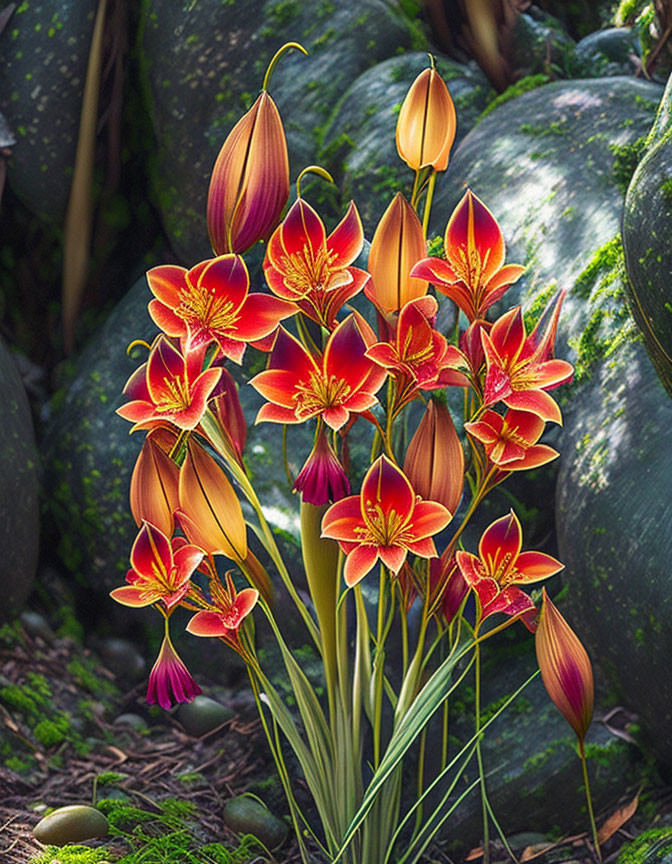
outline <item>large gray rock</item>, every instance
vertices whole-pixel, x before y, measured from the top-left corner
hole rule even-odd
[[[32,1],[19,3],[1,38],[0,91],[0,107],[17,138],[8,168],[8,183],[31,212],[59,221],[63,219],[69,195],[94,16],[97,4],[92,0],[62,0],[55,2]]]
[[[201,0],[197,3],[177,4],[170,0],[152,0],[143,6],[142,69],[157,142],[152,168],[152,187],[166,231],[183,263],[190,265],[209,253],[205,214],[209,178],[216,157],[227,134],[256,98],[269,60],[284,41],[302,42],[310,56],[291,53],[284,57],[274,74],[270,90],[284,120],[288,142],[292,178],[305,166],[316,161],[320,131],[336,104],[351,83],[370,66],[414,45],[424,48],[424,40],[394,0],[363,0],[355,4],[323,1],[308,5],[295,0]]]
[[[321,161],[332,173],[340,187],[343,201],[356,199],[366,232],[371,237],[379,219],[397,190],[402,189],[409,198],[414,174],[397,154],[395,134],[399,110],[409,88],[415,79],[430,64],[425,52],[412,52],[384,61],[369,69],[357,78],[345,94],[324,132]],[[462,65],[438,56],[436,63],[438,71],[446,82],[455,104],[458,123],[454,149],[470,130],[494,93],[484,73],[473,63]]]
[[[630,184],[626,199],[622,233],[629,281],[628,286],[634,317],[642,333],[645,345],[667,391],[672,397],[672,306],[670,302],[670,273],[672,269],[672,98],[672,75],[668,82],[655,123],[646,141],[644,153]]]
[[[624,341],[597,370],[568,407],[562,441],[563,456],[558,479],[556,515],[560,556],[567,567],[569,590],[565,603],[593,659],[610,672],[612,680],[625,705],[640,715],[642,730],[655,754],[668,769],[672,766],[672,746],[668,732],[672,718],[672,676],[669,664],[669,646],[672,639],[672,597],[670,567],[672,535],[667,528],[672,518],[672,454],[668,443],[672,421],[672,405],[641,343]]]
[[[39,545],[38,482],[38,464],[30,409],[24,388],[12,356],[0,340],[0,398],[2,402],[2,422],[0,426],[0,544],[3,550],[0,568],[0,621],[8,620],[18,612],[30,593],[37,565]]]
[[[634,29],[626,27],[612,27],[589,34],[577,44],[574,59],[575,69],[587,77],[601,77],[634,74],[641,49],[638,36]]]

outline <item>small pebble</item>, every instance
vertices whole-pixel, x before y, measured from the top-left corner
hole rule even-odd
[[[196,737],[200,737],[213,730],[229,720],[234,716],[234,712],[229,708],[214,700],[199,694],[192,702],[180,705],[176,716],[188,734]]]
[[[109,825],[107,818],[98,810],[89,806],[81,805],[69,805],[55,810],[40,821],[33,830],[34,837],[42,844],[60,846],[70,843],[76,843],[104,836],[108,833]]]
[[[26,610],[20,614],[20,622],[27,633],[34,638],[39,638],[48,643],[54,640],[54,634],[46,619],[39,613],[30,610]]]
[[[114,721],[114,725],[126,725],[136,729],[145,729],[148,725],[146,720],[137,714],[131,713],[125,713],[118,716]]]
[[[223,810],[223,819],[228,828],[240,834],[252,834],[268,849],[272,851],[283,843],[288,833],[288,825],[268,810],[265,806],[255,799],[247,796],[241,796],[227,801]]]

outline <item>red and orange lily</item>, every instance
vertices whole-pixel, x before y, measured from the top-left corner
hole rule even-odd
[[[336,315],[343,305],[360,291],[369,280],[369,274],[351,265],[360,253],[363,245],[364,237],[361,221],[356,206],[351,202],[345,217],[328,237],[324,224],[313,208],[299,197],[270,239],[263,266],[267,284],[278,297],[294,302],[306,315],[331,331],[336,327]]]
[[[131,568],[126,575],[127,586],[120,587],[110,592],[113,599],[126,606],[143,607],[160,602],[169,611],[183,599],[189,590],[191,576],[201,563],[204,556],[203,550],[193,545],[185,544],[179,537],[171,542],[161,531],[150,523],[144,521],[133,545],[130,556]]]
[[[261,340],[273,333],[281,320],[295,314],[297,308],[287,301],[259,293],[249,294],[249,275],[242,256],[228,254],[200,262],[189,270],[175,265],[165,265],[154,268],[147,273],[148,284],[156,298],[149,303],[149,312],[155,322],[168,336],[178,337],[188,350],[215,342],[224,355],[239,364],[242,360],[247,343]]]
[[[390,371],[397,381],[397,399],[395,405],[397,411],[420,390],[433,390],[449,386],[468,386],[469,380],[458,369],[467,367],[467,361],[461,351],[448,343],[444,336],[433,328],[439,306],[435,298],[427,296],[409,302],[403,307],[398,317],[393,342],[379,342],[367,349],[367,356],[381,366]]]
[[[238,651],[240,647],[238,631],[245,618],[254,608],[259,598],[259,592],[252,588],[246,588],[237,593],[230,571],[226,573],[227,585],[225,589],[217,580],[212,580],[209,586],[212,602],[209,609],[197,612],[190,620],[186,627],[187,631],[193,635],[205,637],[220,637]]]
[[[314,356],[305,349],[301,343],[284,329],[280,328],[270,357],[269,368],[255,376],[249,383],[268,401],[259,411],[255,422],[266,421],[287,424],[301,423],[313,417],[320,417],[335,431],[346,425],[351,412],[360,413],[368,410],[378,401],[375,395],[386,378],[386,371],[366,356],[367,348],[376,340],[373,331],[358,313],[351,313],[333,332],[328,339],[323,355]]]
[[[492,410],[486,410],[477,421],[465,424],[464,429],[483,445],[486,455],[490,462],[506,472],[525,470],[542,466],[558,457],[559,453],[549,446],[537,443],[545,428],[545,423],[540,417],[528,411],[510,409],[503,416]]]
[[[346,557],[344,577],[348,587],[357,584],[374,566],[379,559],[392,573],[398,573],[410,552],[423,558],[434,558],[437,553],[432,537],[444,529],[453,516],[441,503],[420,500],[403,472],[383,454],[370,467],[363,481],[360,495],[349,496],[333,504],[325,514],[322,523],[322,536],[337,540]]]
[[[454,301],[467,317],[470,322],[483,317],[488,308],[493,305],[522,274],[525,268],[519,265],[505,265],[505,244],[500,227],[490,210],[468,189],[464,196],[453,212],[446,227],[444,242],[445,260],[440,258],[424,258],[412,268],[411,275],[416,278],[425,279],[435,285],[439,291]]]
[[[132,400],[116,410],[117,414],[134,423],[132,431],[142,428],[151,428],[169,423],[186,430],[192,430],[197,426],[206,410],[208,400],[220,377],[221,369],[213,368],[202,370],[204,350],[199,349],[188,353],[186,357],[161,333],[152,345],[147,362],[138,368],[128,380],[123,391]]]
[[[478,556],[461,550],[456,553],[457,564],[467,584],[474,589],[478,602],[477,626],[492,614],[501,613],[511,616],[521,616],[528,629],[533,629],[531,622],[536,610],[533,600],[518,586],[537,582],[552,576],[563,568],[562,564],[551,556],[535,551],[522,552],[522,530],[517,516],[511,511],[509,515],[496,520],[484,532],[479,543]]]
[[[543,333],[539,333],[539,326],[527,337],[520,305],[515,307],[496,321],[489,333],[482,329],[481,336],[486,364],[486,373],[483,391],[483,404],[489,406],[501,401],[511,408],[532,412],[543,420],[562,423],[562,415],[556,402],[546,391],[571,380],[574,371],[572,365],[566,361],[553,358],[553,344],[562,295],[556,301],[554,311]]]

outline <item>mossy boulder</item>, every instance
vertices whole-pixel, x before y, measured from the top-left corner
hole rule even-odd
[[[672,676],[669,665],[669,645],[672,638],[672,604],[670,586],[672,536],[667,528],[672,512],[672,455],[669,445],[669,432],[672,425],[672,405],[641,343],[625,340],[595,371],[589,383],[569,402],[561,445],[563,454],[558,478],[556,516],[560,556],[567,569],[569,589],[565,602],[577,631],[595,661],[609,672],[621,702],[639,715],[643,733],[654,753],[668,769],[672,768],[672,746],[668,732],[672,718]]]
[[[104,836],[109,832],[109,824],[107,818],[98,810],[92,807],[84,805],[71,805],[59,808],[46,816],[36,825],[33,832],[36,839],[43,844],[62,846]]]
[[[617,860],[617,864],[672,864],[672,827],[665,827],[648,830],[639,835],[631,842],[625,845],[621,850]]]
[[[12,356],[4,343],[0,340],[0,397],[3,406],[0,427],[0,540],[3,551],[0,567],[0,622],[8,620],[20,609],[30,593],[37,566],[39,546],[38,473],[32,417],[25,390]]]
[[[332,173],[341,190],[342,199],[346,202],[351,198],[357,201],[366,233],[371,237],[379,219],[396,191],[402,189],[409,198],[414,174],[397,154],[395,135],[398,113],[408,90],[415,79],[429,64],[427,53],[410,52],[383,61],[360,75],[346,92],[323,133],[321,161]],[[485,75],[473,62],[465,65],[437,56],[437,69],[447,84],[456,107],[458,123],[455,147],[464,138],[494,93]]]
[[[270,851],[279,847],[284,841],[288,833],[288,825],[269,811],[258,799],[248,796],[240,796],[228,800],[225,804],[223,810],[223,819],[228,828],[237,833],[243,835],[250,834],[254,836]]]
[[[623,205],[623,176],[635,166],[628,161],[636,142],[648,130],[662,92],[658,85],[623,77],[550,83],[500,104],[469,133],[455,153],[444,181],[438,186],[429,231],[442,235],[449,217],[467,185],[487,204],[501,225],[508,246],[507,260],[528,267],[520,282],[505,295],[504,306],[521,301],[525,311],[535,317],[558,289],[569,289],[559,327],[558,355],[575,362],[578,358],[578,343],[593,314],[586,301],[588,289],[580,284],[585,270],[603,265],[597,251],[618,236]]]
[[[285,55],[274,74],[270,90],[283,118],[287,134],[292,178],[307,165],[316,161],[321,130],[342,94],[363,71],[384,59],[414,46],[424,47],[425,39],[395,3],[367,0],[352,4],[321,0],[309,5],[295,0],[206,0],[197,3],[177,4],[170,0],[151,0],[143,6],[141,54],[144,84],[157,142],[151,171],[152,189],[172,245],[184,264],[190,264],[209,254],[205,218],[208,183],[214,161],[227,134],[258,95],[269,59],[285,41],[300,41],[309,52],[308,58],[296,53]]]
[[[8,182],[16,194],[33,213],[58,221],[63,219],[68,201],[94,17],[97,5],[93,0],[68,0],[56,4],[45,0],[25,0],[19,3],[0,39],[3,62],[0,68],[0,107],[17,138],[8,167]]]
[[[560,21],[535,6],[531,7],[517,18],[510,36],[509,59],[516,77],[520,77],[538,73],[555,71],[565,76],[570,73],[574,57],[575,43]]]
[[[585,802],[581,764],[577,752],[575,734],[550,700],[539,677],[536,677],[484,732],[483,759],[489,799],[496,817],[508,835],[526,831],[555,832],[565,835],[585,829]],[[486,723],[537,668],[533,638],[519,625],[514,625],[522,631],[494,637],[485,653],[483,665],[481,715],[482,723]],[[589,730],[586,743],[591,788],[598,810],[614,805],[622,791],[640,780],[644,762],[636,747],[615,736],[602,725],[595,722]],[[481,800],[477,787],[459,804],[442,833],[442,840],[457,856],[478,844],[482,838]],[[466,742],[473,733],[473,690],[461,686],[451,707],[449,759],[457,753],[461,742]],[[456,787],[455,797],[460,796],[478,774],[475,758]],[[432,747],[438,746],[438,737],[432,739]]]
[[[627,192],[622,231],[629,281],[628,286],[634,317],[641,331],[648,352],[668,393],[672,396],[672,305],[670,301],[670,273],[672,269],[672,122],[672,75],[665,91],[656,121],[644,145],[643,156],[633,176]]]
[[[641,51],[638,34],[630,27],[610,27],[590,34],[581,40],[576,47],[574,61],[574,71],[586,77],[601,77],[634,74]]]

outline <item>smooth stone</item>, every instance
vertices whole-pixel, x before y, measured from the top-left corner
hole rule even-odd
[[[136,646],[128,640],[115,637],[103,640],[95,646],[106,666],[120,678],[135,681],[142,679],[145,674],[147,664],[145,659],[139,652]]]
[[[157,142],[150,168],[151,189],[171,244],[184,265],[190,266],[210,254],[205,218],[209,179],[216,157],[228,133],[257,97],[269,61],[282,44],[291,40],[303,44],[310,56],[292,52],[283,57],[274,73],[269,90],[283,118],[288,143],[291,178],[295,178],[305,166],[316,163],[322,129],[350,84],[370,66],[403,50],[428,47],[423,35],[397,5],[380,0],[360,0],[356,3],[334,3],[328,0],[305,3],[295,0],[201,0],[197,3],[182,4],[167,0],[152,0],[143,5],[141,55],[143,80]]]
[[[109,824],[107,818],[98,810],[92,807],[84,805],[71,805],[59,808],[43,818],[33,829],[34,836],[41,844],[48,845],[61,846],[71,843],[76,843],[104,836],[109,832]]]
[[[346,92],[324,130],[320,163],[329,169],[341,190],[341,206],[353,198],[357,203],[366,234],[371,237],[378,222],[394,193],[401,188],[409,198],[414,174],[397,154],[395,134],[399,109],[413,81],[430,64],[425,52],[410,52],[383,61],[361,74]],[[453,151],[472,127],[494,93],[488,79],[473,61],[467,65],[436,55],[436,68],[448,86],[457,111],[457,132]],[[316,190],[327,197],[330,190],[316,184]]]
[[[2,406],[2,421],[0,427],[0,545],[3,551],[0,566],[0,623],[9,620],[20,611],[31,590],[37,566],[39,547],[38,456],[35,446],[33,426],[30,408],[24,387],[11,354],[0,338],[0,398]]]
[[[63,0],[59,3],[31,0],[17,5],[2,37],[3,62],[0,66],[0,109],[18,139],[8,164],[8,183],[20,199],[32,212],[55,221],[63,220],[69,197],[81,111],[81,105],[96,7],[94,0]]]
[[[120,715],[113,721],[115,725],[125,725],[137,730],[144,729],[148,727],[147,721],[139,715],[134,713],[125,713]]]
[[[647,139],[645,150],[629,185],[625,205],[622,233],[629,281],[627,285],[634,317],[640,330],[649,355],[668,393],[672,396],[672,307],[670,303],[669,276],[672,269],[672,139],[669,135],[672,130],[672,74],[667,85],[655,123]]]
[[[194,737],[201,737],[232,719],[234,713],[231,709],[212,699],[202,695],[198,695],[190,702],[181,704],[176,714],[177,718],[184,728],[186,732]]]
[[[53,641],[55,635],[44,616],[37,612],[30,610],[24,610],[20,616],[20,621],[24,629],[30,636],[39,638],[48,643]]]
[[[288,825],[272,813],[256,799],[244,796],[227,800],[223,809],[223,819],[228,828],[239,834],[251,834],[259,839],[263,845],[271,851],[278,848],[284,841],[288,833]]]

